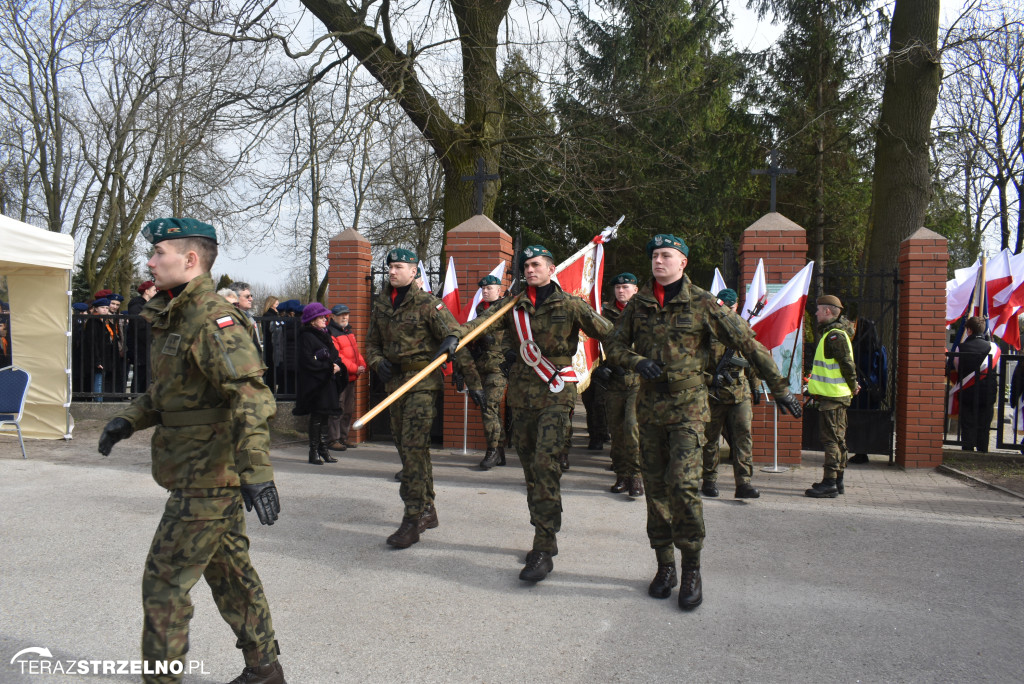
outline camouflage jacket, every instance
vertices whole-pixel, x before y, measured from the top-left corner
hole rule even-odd
[[[118,415],[128,420],[136,431],[157,425],[152,441],[152,470],[155,481],[167,489],[230,487],[273,480],[273,473],[269,458],[270,435],[268,421],[277,412],[274,397],[262,379],[265,368],[253,341],[247,317],[216,293],[209,273],[193,279],[178,296],[172,298],[168,292],[160,292],[146,304],[141,314],[151,325],[152,342],[150,351],[151,385],[148,391]]]
[[[728,348],[712,335],[712,345],[705,371],[709,392],[709,401],[720,404],[737,404],[751,400],[751,382],[756,386],[759,382],[756,371],[738,351],[734,351],[730,362],[725,363],[722,369],[723,376],[719,382],[715,381],[716,372],[720,363]]]
[[[493,325],[467,345],[473,357],[479,374],[483,378],[489,375],[500,374],[500,364],[505,360],[502,351],[506,334],[503,325]],[[492,303],[481,301],[476,308],[478,317],[492,307],[499,307],[508,302],[507,298],[501,298]]]
[[[392,379],[386,384],[386,391],[391,393],[432,361],[440,342],[457,327],[457,322],[441,300],[423,291],[414,281],[397,308],[393,307],[391,299],[392,287],[387,283],[373,302],[365,356],[367,364],[376,371],[384,359],[392,364]],[[468,389],[482,389],[482,384],[468,351],[464,349],[456,354],[455,365],[465,378]],[[443,388],[443,372],[438,368],[417,385],[417,390],[439,390]]]
[[[773,393],[784,396],[789,394],[787,385],[767,349],[755,340],[753,331],[739,315],[719,303],[713,295],[694,285],[686,275],[678,295],[661,307],[657,301],[649,282],[630,301],[611,335],[605,341],[605,349],[611,362],[634,370],[641,360],[648,358],[663,364],[661,377],[654,381],[642,380],[637,401],[637,415],[640,423],[665,425],[686,422],[705,422],[710,419],[704,373],[711,350],[712,336],[743,353],[765,379]]]
[[[830,323],[820,325],[818,329],[818,345],[824,344],[825,357],[838,362],[843,377],[853,393],[857,386],[857,377],[855,361],[848,346],[842,336],[837,334],[829,335],[830,331],[838,329],[845,331],[850,339],[851,343],[855,333],[854,325],[842,315],[836,320]],[[825,397],[815,396],[815,403],[819,408],[827,410],[843,407],[848,407],[852,401],[852,397]]]
[[[581,332],[600,341],[612,330],[612,324],[594,311],[583,299],[566,293],[555,283],[553,292],[536,308],[525,294],[519,295],[515,308],[522,308],[529,314],[533,338],[546,358],[559,367],[570,365],[578,347]],[[512,310],[493,326],[503,332],[502,353],[515,353],[516,361],[511,368],[506,399],[508,405],[514,408],[542,408],[558,405],[574,406],[578,390],[574,383],[566,383],[566,387],[559,393],[552,393],[535,371],[524,363],[519,353],[520,342],[517,335]],[[484,314],[460,327],[454,334],[461,338],[490,318],[499,307],[491,307]]]
[[[612,374],[607,384],[607,389],[611,391],[626,391],[639,386],[640,378],[638,374],[621,366],[611,363],[607,358],[600,364],[611,368]],[[605,303],[602,308],[602,316],[617,326],[622,313],[615,304],[615,299],[610,303]]]

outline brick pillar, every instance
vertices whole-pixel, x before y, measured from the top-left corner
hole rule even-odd
[[[744,303],[746,287],[751,282],[759,259],[764,259],[765,276],[767,284],[784,284],[806,265],[807,245],[805,229],[778,213],[767,213],[744,231],[740,246],[740,270],[741,280],[738,291],[740,306]],[[772,463],[774,454],[774,406],[762,401],[760,406],[754,407],[752,424],[753,460],[759,463]],[[778,459],[780,464],[801,464],[802,421],[781,413],[778,417]],[[781,367],[780,372],[785,373],[787,369]],[[802,369],[797,369],[795,373],[802,373]]]
[[[898,333],[896,415],[896,463],[905,468],[931,468],[942,464],[945,350],[945,285],[947,273],[948,251],[947,240],[942,236],[925,228],[921,228],[899,245],[899,276],[900,280]]]
[[[347,229],[330,240],[327,303],[328,307],[338,304],[346,304],[350,309],[350,323],[361,351],[365,352],[366,337],[369,328],[371,300],[370,286],[372,259],[370,242],[354,229]],[[369,386],[369,372],[356,379],[355,417],[363,416],[368,411]],[[366,429],[350,432],[349,441],[357,443],[366,439]]]
[[[511,236],[484,215],[476,215],[447,233],[444,262],[440,265],[443,273],[447,269],[447,257],[453,257],[456,270],[460,297],[463,306],[468,306],[480,279],[492,271],[502,261],[510,263],[513,249]],[[446,382],[444,393],[444,448],[461,450],[463,444],[465,404],[464,396],[456,392],[450,382]],[[485,450],[486,442],[479,410],[470,400],[468,413],[467,448],[474,450]],[[509,284],[512,277],[506,264],[505,285]]]

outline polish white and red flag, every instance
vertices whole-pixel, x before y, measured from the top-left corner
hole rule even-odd
[[[954,272],[954,278],[948,281],[946,285],[946,323],[947,327],[951,326],[965,314],[971,303],[978,277],[978,272],[981,267],[980,259],[970,267],[958,269]]]
[[[758,302],[767,297],[767,287],[763,259],[759,259],[754,275],[752,279],[742,308],[737,312],[745,319],[749,319],[752,313],[756,308]]]
[[[751,320],[750,324],[756,335],[758,341],[768,349],[772,349],[782,344],[787,336],[801,328],[813,271],[814,262],[812,260],[788,282],[772,297],[759,315]]]
[[[990,311],[992,318],[990,328],[995,335],[1001,338],[1008,344],[1017,349],[1021,348],[1019,317],[1024,311],[1024,253],[1013,255],[1008,255],[1007,260],[1011,279],[1011,283],[993,296]]]
[[[709,292],[716,296],[722,290],[728,288],[721,273],[716,266],[714,273],[713,281]]]
[[[1001,348],[994,342],[990,342],[990,352],[982,362],[978,370],[970,373],[965,377],[959,379],[958,375],[959,356],[954,357],[953,361],[954,369],[950,373],[950,378],[955,382],[948,393],[947,414],[951,416],[959,414],[960,400],[960,392],[985,379],[991,369],[997,369],[1001,355]]]
[[[429,277],[421,259],[418,263],[418,272],[423,282],[422,290],[429,293],[433,291],[432,290]]]
[[[468,311],[465,312],[466,316],[465,320],[460,322],[467,322],[477,317],[476,309],[478,305],[482,300],[482,288],[478,287],[469,307]],[[506,264],[503,260],[499,265],[492,270],[489,275],[493,276],[501,280],[503,279]]]
[[[454,263],[453,257],[449,257],[447,269],[444,281],[441,299],[457,321],[462,321],[462,313],[461,304],[459,299],[457,278]]]

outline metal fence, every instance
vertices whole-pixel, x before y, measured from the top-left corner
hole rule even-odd
[[[1018,419],[1024,424],[1024,417],[1018,408],[1019,400],[1024,391],[1024,353],[1004,353],[1000,355],[997,370],[989,373],[979,382],[963,378],[962,384],[969,385],[957,393],[955,384],[947,381],[944,406],[944,445],[964,447],[964,432],[979,425],[986,426],[989,430],[988,439],[982,438],[986,451],[992,448],[1024,451],[1024,430],[1017,430]],[[960,352],[953,353],[947,352],[947,369],[952,358],[959,367]],[[989,354],[987,367],[991,367],[993,359]],[[991,440],[993,428],[995,433],[995,443]]]

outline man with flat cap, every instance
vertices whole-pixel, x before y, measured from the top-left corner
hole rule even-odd
[[[433,361],[436,346],[458,325],[442,301],[423,291],[416,282],[418,258],[410,249],[393,248],[387,254],[388,282],[373,302],[366,346],[365,361],[385,384],[387,393],[392,393]],[[404,508],[402,522],[397,530],[385,542],[396,549],[405,549],[418,542],[422,533],[438,526],[430,453],[430,434],[436,411],[437,394],[443,387],[442,371],[437,369],[390,405],[390,426],[402,464],[400,494]],[[481,382],[468,351],[463,350],[456,357],[455,362],[468,387],[468,394],[479,407],[483,405]]]
[[[535,530],[533,544],[519,577],[522,581],[535,582],[543,580],[553,569],[552,557],[558,553],[556,534],[560,529],[562,509],[560,490],[560,456],[569,438],[570,412],[576,401],[576,374],[571,357],[577,352],[580,330],[600,341],[611,331],[612,325],[581,298],[566,293],[551,279],[557,269],[551,252],[543,245],[531,245],[523,250],[520,261],[526,288],[513,307],[496,326],[503,326],[503,355],[502,370],[509,378],[507,404],[513,412],[513,440],[524,471],[530,520]],[[456,330],[439,348],[438,355],[452,352],[460,338],[489,318],[496,306]]]
[[[739,351],[728,347],[712,335],[712,343],[705,370],[708,387],[710,420],[706,425],[703,452],[702,495],[715,498],[720,494],[717,486],[719,458],[719,440],[723,433],[730,450],[735,481],[735,498],[747,499],[758,498],[761,494],[750,484],[753,472],[751,428],[752,418],[752,393],[758,393],[756,373]],[[738,296],[734,290],[726,288],[717,293],[717,299],[736,313]]]
[[[636,414],[636,402],[640,381],[639,377],[635,372],[614,364],[605,359],[595,373],[596,379],[606,385],[604,403],[611,436],[611,454],[612,466],[617,478],[609,490],[613,493],[625,493],[634,498],[643,496],[644,492],[639,459],[639,431]],[[638,280],[634,274],[626,272],[618,275],[612,279],[614,297],[610,302],[606,301],[602,308],[602,316],[616,324],[630,299],[638,292]]]
[[[805,491],[806,496],[814,498],[833,498],[844,492],[843,477],[848,458],[845,440],[847,425],[847,410],[854,396],[859,392],[852,344],[853,326],[842,314],[842,304],[838,297],[825,294],[816,300],[816,317],[819,337],[807,390],[819,415],[819,433],[825,455],[823,479]]]
[[[147,557],[142,584],[144,615],[142,654],[147,664],[144,682],[179,682],[182,674],[167,674],[171,661],[182,661],[189,649],[188,626],[194,610],[188,593],[201,576],[206,578],[221,615],[234,631],[245,662],[244,671],[232,683],[283,683],[285,678],[277,658],[279,651],[263,586],[249,558],[243,508],[256,511],[261,524],[272,525],[278,517],[280,506],[269,456],[269,420],[277,410],[274,398],[262,379],[265,368],[252,342],[248,319],[216,293],[209,273],[218,252],[214,227],[192,219],[166,218],[149,222],[142,234],[154,247],[148,265],[159,293],[148,302],[140,315],[152,325],[152,383],[147,391],[107,424],[99,440],[99,452],[108,456],[114,444],[140,430],[156,426],[152,441],[152,472],[156,482],[171,492]]]
[[[690,611],[702,603],[700,556],[705,534],[701,499],[698,492],[705,424],[709,417],[704,369],[713,336],[742,352],[766,380],[780,407],[798,418],[801,413],[799,401],[790,393],[786,379],[781,375],[768,350],[758,343],[746,322],[709,293],[692,284],[684,272],[690,251],[684,240],[671,234],[658,234],[647,245],[647,255],[651,258],[653,281],[631,299],[612,333],[605,339],[605,349],[611,362],[637,372],[642,377],[637,402],[642,467],[648,510],[647,533],[659,567],[648,591],[653,598],[668,598],[677,582],[674,547],[681,551],[681,584],[678,599],[679,608]]]
[[[484,404],[482,408],[482,419],[487,446],[484,457],[478,466],[483,470],[488,470],[496,466],[506,465],[504,424],[501,413],[501,404],[504,398],[508,381],[499,368],[504,360],[502,349],[506,332],[498,325],[494,325],[470,343],[469,348],[482,382],[484,394]],[[476,308],[476,315],[480,316],[502,297],[502,284],[500,279],[493,275],[487,275],[478,282],[478,286],[481,290],[481,299]]]

